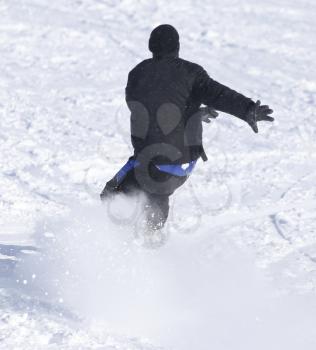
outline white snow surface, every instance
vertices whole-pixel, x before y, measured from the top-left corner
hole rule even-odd
[[[193,350],[281,350],[316,350],[316,144],[315,0],[273,0],[151,1],[121,0],[0,0],[0,292],[0,349]],[[132,226],[138,215],[143,198],[118,198],[116,202],[101,205],[98,196],[105,183],[124,163],[132,152],[129,137],[129,114],[124,102],[124,90],[129,70],[141,60],[149,57],[147,42],[151,30],[160,23],[172,23],[179,31],[181,39],[181,56],[202,65],[214,79],[272,107],[276,121],[272,124],[260,123],[258,136],[242,121],[222,113],[218,119],[204,128],[205,146],[210,161],[204,163],[199,160],[191,179],[172,196],[170,217],[162,244],[154,249],[143,245],[141,228],[135,231]],[[124,224],[118,225],[113,218],[124,217]]]

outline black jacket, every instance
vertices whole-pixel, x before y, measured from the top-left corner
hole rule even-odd
[[[136,157],[144,153],[157,163],[173,163],[177,164],[186,163],[205,155],[202,144],[202,121],[197,113],[199,108],[203,104],[245,120],[249,108],[254,102],[241,94],[211,79],[201,66],[171,55],[144,60],[129,73],[126,91],[126,101],[131,111],[131,136]]]

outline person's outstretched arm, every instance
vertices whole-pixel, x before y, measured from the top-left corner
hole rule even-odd
[[[198,73],[195,82],[195,88],[202,103],[217,110],[233,115],[245,121],[250,125],[254,132],[258,133],[257,121],[268,121],[272,122],[274,119],[269,116],[274,111],[267,105],[260,106],[260,101],[255,102],[241,94],[225,86],[210,78],[205,70],[201,69]]]

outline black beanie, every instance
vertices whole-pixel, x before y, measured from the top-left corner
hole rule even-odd
[[[151,33],[149,41],[149,50],[154,54],[164,54],[179,50],[179,35],[176,29],[172,26],[167,24],[163,24],[155,28]]]

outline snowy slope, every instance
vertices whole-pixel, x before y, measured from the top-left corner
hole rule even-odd
[[[316,120],[315,19],[316,5],[312,0],[257,1],[253,0],[173,1],[55,0],[1,0],[0,5],[0,267],[0,349],[182,349],[267,349],[314,350],[316,346],[316,188]],[[213,78],[255,99],[260,99],[274,108],[276,121],[272,125],[260,124],[257,136],[240,120],[223,114],[204,129],[205,147],[210,161],[199,163],[189,182],[175,194],[164,244],[158,249],[143,248],[130,226],[140,201],[121,201],[116,208],[100,205],[98,195],[106,180],[116,172],[130,154],[128,111],[124,103],[124,91],[128,71],[139,61],[148,57],[147,42],[150,31],[159,23],[171,23],[179,30],[181,39],[181,56],[204,66]],[[126,225],[119,228],[110,219],[118,213],[126,215]]]

